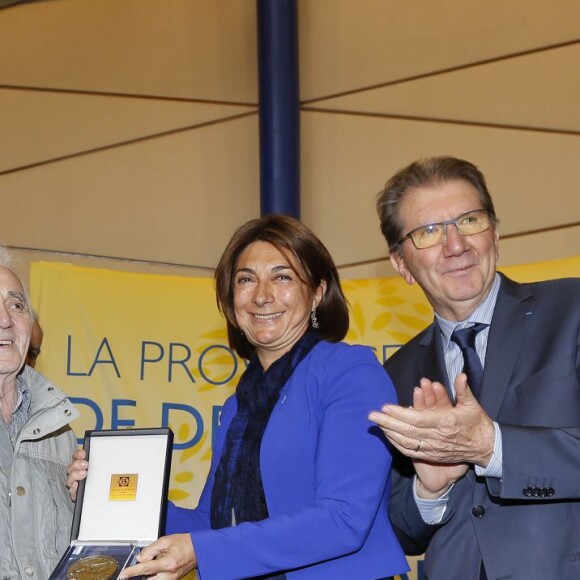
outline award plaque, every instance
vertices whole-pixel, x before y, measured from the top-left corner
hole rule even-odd
[[[70,545],[52,574],[49,580],[117,580],[123,570],[134,564],[141,548],[156,540],[161,534],[164,521],[173,441],[173,434],[170,429],[134,429],[91,431],[85,433],[84,447],[89,465],[87,478],[80,482],[74,511]]]

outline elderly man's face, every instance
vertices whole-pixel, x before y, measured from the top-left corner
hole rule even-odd
[[[11,375],[15,377],[24,364],[31,334],[32,323],[30,310],[26,302],[24,290],[22,285],[14,273],[7,268],[0,266],[0,381]]]
[[[494,227],[475,235],[465,236],[459,233],[455,226],[451,225],[447,227],[446,240],[441,244],[418,250],[410,239],[404,241],[401,254],[395,253],[390,256],[393,265],[409,284],[418,283],[437,313],[449,320],[461,321],[466,319],[486,297],[494,281],[498,251],[498,234]],[[474,186],[464,180],[454,180],[433,187],[428,186],[409,191],[401,201],[400,210],[404,234],[420,226],[452,219],[466,212],[481,209],[481,202]]]

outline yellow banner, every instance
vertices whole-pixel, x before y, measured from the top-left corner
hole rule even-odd
[[[195,507],[208,471],[212,444],[222,403],[233,391],[246,364],[228,348],[224,322],[215,305],[213,279],[207,279],[132,273],[80,267],[59,263],[38,262],[30,265],[31,301],[39,313],[45,336],[37,368],[72,398],[82,415],[72,425],[80,439],[88,429],[170,426],[176,434],[169,497],[185,507]],[[420,289],[396,278],[343,281],[343,286],[351,307],[351,326],[346,341],[373,346],[381,362],[432,321],[433,314]],[[519,281],[580,276],[580,257],[563,260],[504,268],[504,273]]]
[[[81,439],[87,429],[170,426],[176,434],[170,490],[170,498],[188,507],[196,504],[209,467],[212,437],[215,433],[219,411],[225,398],[230,395],[245,365],[228,347],[223,320],[216,310],[212,279],[148,275],[86,268],[56,263],[35,263],[30,267],[31,299],[38,311],[45,336],[37,368],[71,397],[82,415],[72,426]]]

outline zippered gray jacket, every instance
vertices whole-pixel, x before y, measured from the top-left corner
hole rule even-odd
[[[0,579],[26,579],[47,580],[69,543],[73,509],[74,505],[65,484],[67,467],[77,446],[76,437],[68,424],[80,415],[65,394],[54,387],[47,379],[27,365],[17,380],[30,389],[31,401],[29,419],[21,430],[14,446],[12,468],[9,477],[4,466],[0,469]]]

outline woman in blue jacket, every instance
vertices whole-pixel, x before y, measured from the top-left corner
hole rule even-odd
[[[348,329],[348,309],[331,256],[315,235],[297,220],[279,215],[249,221],[234,234],[216,269],[217,304],[226,317],[230,346],[250,362],[234,394],[224,405],[209,475],[197,508],[192,510],[169,505],[167,534],[141,552],[140,563],[124,571],[123,578],[143,575],[161,578],[179,578],[195,569],[202,580],[256,578],[375,580],[408,571],[408,566],[388,520],[391,454],[379,430],[367,418],[369,411],[395,401],[394,387],[370,348],[341,343]]]

